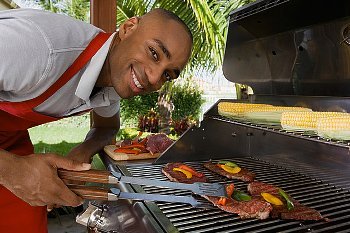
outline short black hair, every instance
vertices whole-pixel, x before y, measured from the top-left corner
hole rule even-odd
[[[174,20],[182,25],[187,32],[190,37],[190,38],[193,44],[193,35],[191,31],[185,22],[179,17],[174,13],[168,10],[161,8],[156,8],[150,11],[150,12],[162,15],[163,16],[166,18]]]

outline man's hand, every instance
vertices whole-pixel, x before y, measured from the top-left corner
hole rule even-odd
[[[88,164],[81,163],[64,157],[53,154],[35,154],[27,156],[17,156],[13,157],[13,165],[3,177],[3,185],[18,197],[33,206],[43,206],[47,205],[52,206],[58,205],[71,206],[77,206],[82,204],[83,200],[71,191],[57,175],[57,169],[60,168],[79,171],[84,170],[89,170],[91,166]]]

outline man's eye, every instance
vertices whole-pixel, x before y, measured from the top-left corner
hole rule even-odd
[[[165,71],[164,76],[166,79],[166,81],[171,81],[172,79],[171,75],[167,72],[166,73]]]
[[[149,48],[152,55],[155,60],[158,61],[158,56],[156,52],[153,48],[149,47],[151,48]]]

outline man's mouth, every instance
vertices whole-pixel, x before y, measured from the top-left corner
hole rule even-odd
[[[140,89],[143,89],[143,87],[138,80],[133,69],[131,69],[131,73],[132,79],[136,87]]]

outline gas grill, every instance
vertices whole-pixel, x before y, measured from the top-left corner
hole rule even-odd
[[[190,128],[165,152],[155,161],[146,160],[142,161],[116,162],[101,152],[101,157],[108,170],[121,172],[125,175],[161,180],[168,179],[161,173],[161,169],[167,162],[184,162],[207,176],[210,182],[226,184],[232,181],[211,172],[203,167],[203,163],[209,161],[230,160],[255,173],[257,180],[278,186],[284,190],[301,203],[317,210],[330,221],[302,221],[271,219],[262,220],[254,219],[242,220],[237,215],[224,212],[218,209],[196,209],[187,204],[148,202],[122,202],[110,203],[96,202],[89,205],[91,215],[87,224],[91,230],[102,232],[236,232],[350,232],[350,141],[340,141],[321,138],[312,132],[292,131],[283,130],[280,126],[227,118],[219,115],[217,107],[220,101],[242,102],[239,100],[221,99],[206,112],[200,126]],[[255,92],[246,102],[271,104],[275,105],[308,107],[316,111],[337,111],[350,112],[350,2],[346,0],[336,0],[325,2],[314,0],[261,0],[239,9],[231,13],[223,69],[225,77],[231,81],[250,85]],[[187,191],[176,191],[169,189],[134,185],[120,184],[120,190],[131,192],[184,195],[192,195]],[[246,190],[247,182],[232,180],[239,190]]]

